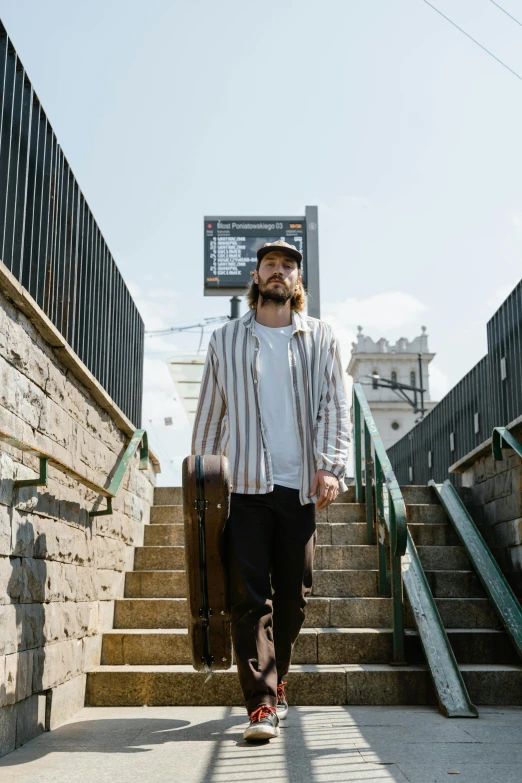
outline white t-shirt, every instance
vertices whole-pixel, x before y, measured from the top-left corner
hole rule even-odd
[[[293,325],[275,328],[267,327],[255,322],[254,331],[260,342],[259,361],[259,393],[262,421],[272,464],[274,484],[300,490],[302,465],[301,449],[298,434],[296,430],[289,354],[289,343],[293,330]]]

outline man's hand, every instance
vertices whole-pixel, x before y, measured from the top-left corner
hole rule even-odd
[[[312,497],[316,494],[319,487],[321,489],[319,497],[315,505],[316,510],[322,510],[328,507],[336,498],[339,492],[339,483],[334,474],[326,470],[318,470],[315,475],[312,484],[310,495]]]

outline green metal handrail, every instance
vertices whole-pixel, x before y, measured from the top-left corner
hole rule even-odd
[[[355,469],[356,501],[366,503],[367,540],[370,545],[374,542],[374,525],[378,532],[378,555],[379,591],[381,595],[387,595],[386,538],[390,543],[390,560],[393,626],[393,665],[404,663],[404,632],[403,585],[405,588],[436,692],[441,712],[448,717],[477,717],[477,710],[471,702],[424,572],[413,540],[407,527],[406,508],[402,494],[360,384],[354,384],[353,407],[354,413]],[[362,431],[364,436],[365,485],[362,480]]]
[[[147,430],[140,429],[135,431],[123,455],[116,465],[112,479],[108,488],[101,487],[66,464],[56,457],[5,432],[0,429],[0,441],[31,455],[39,458],[40,475],[33,479],[15,480],[13,484],[14,488],[21,488],[47,486],[49,465],[54,468],[77,481],[103,497],[107,497],[107,506],[105,510],[89,512],[92,517],[112,514],[112,499],[117,495],[127,469],[139,446],[140,448],[140,458],[139,469],[145,471],[148,467],[149,455]]]
[[[353,393],[355,457],[355,479],[356,503],[366,502],[367,539],[369,544],[373,544],[375,540],[374,526],[377,530],[379,592],[383,596],[387,594],[386,529],[389,533],[391,585],[393,616],[393,663],[397,665],[405,663],[403,592],[401,565],[401,557],[406,553],[407,535],[406,508],[398,482],[393,471],[361,385],[356,382]],[[364,433],[365,484],[363,493],[362,468],[362,431]],[[375,485],[375,498],[372,489],[373,481]]]
[[[450,481],[446,480],[443,484],[430,483],[438,495],[458,535],[490,601],[504,628],[511,640],[520,659],[522,660],[522,608],[489,548],[471,517],[457,491]]]
[[[522,459],[522,445],[514,437],[506,427],[497,427],[493,429],[492,438],[492,450],[495,461],[500,461],[503,459],[502,452],[502,443],[504,442],[508,448],[512,448]]]
[[[117,494],[122,483],[125,474],[132,458],[141,444],[140,451],[140,455],[139,470],[146,470],[148,466],[149,453],[148,448],[148,437],[145,429],[136,430],[130,441],[124,454],[118,463],[112,479],[108,489],[107,508],[101,511],[94,511],[90,512],[90,516],[99,516],[112,514],[112,500]]]

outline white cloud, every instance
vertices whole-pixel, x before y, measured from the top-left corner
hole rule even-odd
[[[361,299],[350,297],[341,302],[331,302],[326,304],[324,309],[327,313],[343,319],[345,323],[351,326],[357,326],[361,324],[365,330],[389,331],[396,328],[413,324],[419,316],[427,310],[427,306],[414,296],[403,292],[385,292]]]
[[[318,207],[321,216],[345,223],[347,214],[355,214],[355,209],[354,205],[361,206],[367,208],[372,206],[371,198],[359,195],[348,196],[336,200],[334,204],[330,204],[316,198],[312,200]]]
[[[369,207],[371,206],[371,202],[369,198],[361,196],[355,196],[355,195],[350,198],[352,202],[365,207]]]
[[[429,369],[429,386],[431,399],[438,402],[450,391],[451,386],[447,376],[437,365],[432,363]]]
[[[166,288],[159,290],[155,288],[149,291],[145,291],[136,284],[132,282],[127,284],[130,292],[145,324],[146,331],[154,331],[168,328],[174,325],[176,318],[176,301],[178,297],[178,292],[173,289]]]
[[[147,402],[147,408],[144,403],[144,414],[151,416],[159,416],[163,417],[172,415],[173,402],[177,401],[177,396],[175,386],[166,363],[161,359],[152,359],[145,354],[144,365],[144,398]]]
[[[333,326],[341,345],[343,363],[347,366],[351,355],[352,343],[356,340],[357,328],[361,324],[365,333],[377,340],[382,337],[392,340],[404,336],[411,339],[421,333],[421,317],[428,309],[426,305],[410,294],[392,291],[378,294],[362,299],[350,297],[343,301],[329,302],[324,305],[322,317]],[[409,334],[397,333],[398,329],[408,330]]]
[[[191,427],[184,409],[177,396],[174,384],[165,361],[161,359],[153,359],[145,355],[144,364],[143,424],[148,433],[151,448],[157,453],[160,460],[162,471],[157,481],[160,486],[181,485],[181,461],[190,451]],[[172,418],[172,425],[165,425],[165,418]]]
[[[159,289],[149,289],[147,292],[147,297],[152,300],[163,299],[168,299],[170,303],[170,308],[168,312],[170,314],[172,311],[172,307],[173,299],[177,299],[177,293],[170,289],[166,288]]]
[[[509,216],[510,221],[517,232],[522,233],[522,215],[513,211]]]
[[[488,315],[494,313],[502,304],[511,293],[518,283],[519,279],[507,283],[496,288],[491,294],[486,303],[486,308]]]
[[[183,406],[179,400],[176,388],[165,361],[180,348],[167,336],[145,336],[144,380],[143,407],[142,411],[143,425],[147,431],[151,448],[158,456],[161,466],[161,473],[158,477],[158,486],[179,486],[181,482],[181,465],[185,456],[190,453],[191,426]],[[144,321],[146,331],[167,329],[176,323],[176,303],[177,293],[170,288],[144,290],[134,283],[129,283],[129,289]],[[165,425],[166,418],[172,419],[172,425]]]

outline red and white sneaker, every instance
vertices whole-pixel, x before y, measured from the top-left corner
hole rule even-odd
[[[280,734],[278,713],[274,707],[267,705],[262,705],[250,714],[250,723],[243,734],[243,738],[248,741],[260,741],[272,739]]]

